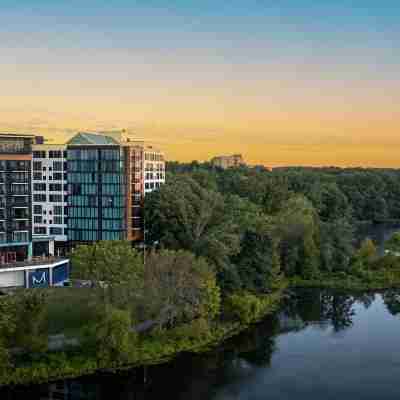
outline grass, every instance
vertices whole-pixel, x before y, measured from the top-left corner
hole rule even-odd
[[[63,333],[67,336],[76,336],[80,333],[82,326],[93,318],[92,309],[90,305],[96,300],[97,292],[87,288],[55,288],[47,290],[48,298],[47,306],[48,324],[48,331],[50,335]]]

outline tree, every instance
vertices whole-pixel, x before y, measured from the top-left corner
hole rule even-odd
[[[321,237],[320,245],[321,247],[321,268],[323,271],[330,272],[347,271],[349,268],[350,261],[354,251],[353,243],[354,241],[354,230],[347,219],[338,219],[331,222],[322,222],[320,227]]]
[[[218,315],[220,310],[220,292],[216,283],[215,274],[204,259],[198,258],[186,251],[162,250],[158,252],[153,251],[147,256],[145,274],[145,292],[144,296],[150,318],[157,319],[161,327],[166,326],[172,327],[183,322],[187,322],[200,317],[212,319]]]
[[[396,254],[400,254],[400,232],[397,232],[393,234],[390,239],[387,240],[384,245],[385,249],[392,253]]]
[[[146,196],[145,213],[146,224],[149,228],[146,237],[149,244],[157,241],[166,248],[177,250],[182,249],[189,250],[198,256],[205,257],[220,270],[229,263],[229,257],[239,252],[240,244],[238,230],[238,224],[233,220],[232,215],[221,194],[204,188],[194,180],[186,176],[172,176],[161,189]]]
[[[17,327],[17,313],[15,297],[8,296],[0,297],[0,376],[7,373],[8,369],[12,366],[9,350],[11,344]]]
[[[355,253],[353,263],[355,266],[359,266],[361,268],[369,268],[372,264],[377,258],[377,249],[374,243],[371,239],[367,238],[361,243],[361,245],[357,252]]]
[[[79,245],[73,252],[71,256],[72,270],[72,277],[80,279],[90,280],[95,283],[101,282],[105,282],[111,285],[116,285],[130,283],[136,283],[139,285],[143,278],[143,262],[142,257],[138,251],[132,248],[132,244],[127,241],[102,241],[88,245]]]
[[[105,308],[101,308],[96,311],[98,321],[85,327],[84,330],[85,345],[91,350],[95,352],[100,362],[106,363],[111,362],[116,362],[121,363],[128,360],[131,355],[136,336],[132,331],[132,321],[129,312],[108,306]]]
[[[271,219],[274,227],[272,231],[274,238],[279,239],[279,249],[281,260],[281,264],[287,276],[299,275],[305,278],[311,278],[318,274],[320,263],[320,239],[319,220],[316,212],[310,201],[303,196],[295,196],[286,203],[286,208]]]
[[[16,342],[17,347],[21,347],[27,352],[34,354],[46,352],[48,347],[47,314],[47,305],[48,297],[45,290],[35,289],[25,290],[19,294],[19,297],[17,303],[17,318],[15,334]]]

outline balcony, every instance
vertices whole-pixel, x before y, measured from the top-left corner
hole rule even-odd
[[[14,208],[12,211],[12,218],[15,219],[29,219],[29,212],[28,207],[24,207],[26,208]]]
[[[13,197],[11,201],[11,206],[14,207],[29,207],[29,198],[25,196],[18,197],[16,196],[17,197]],[[0,208],[2,207],[1,204],[1,200],[0,203]]]
[[[14,221],[12,224],[12,230],[15,231],[27,231],[30,229],[29,222],[27,221]]]
[[[11,182],[14,183],[29,183],[29,173],[23,172],[15,172],[11,174]]]
[[[12,233],[12,242],[15,243],[22,243],[29,242],[29,232],[27,231],[16,231]]]
[[[28,184],[19,184],[13,183],[11,187],[11,194],[14,195],[29,195],[30,193]]]

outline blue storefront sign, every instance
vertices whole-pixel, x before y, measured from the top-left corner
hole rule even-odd
[[[34,270],[29,272],[29,287],[32,288],[48,287],[50,284],[49,269],[47,268],[45,269],[40,269]]]
[[[58,266],[56,266],[53,270],[53,284],[59,284],[69,279],[69,263],[67,262],[63,264]]]

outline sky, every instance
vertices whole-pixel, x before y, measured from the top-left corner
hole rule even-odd
[[[269,166],[296,165],[322,165],[393,167],[400,168],[400,2],[396,0],[268,0],[212,0],[145,0],[72,0],[59,2],[52,0],[0,0],[0,131],[42,133],[53,143],[64,141],[77,131],[94,130],[126,129],[162,147],[170,160],[205,160],[219,154],[241,153],[249,163]]]

